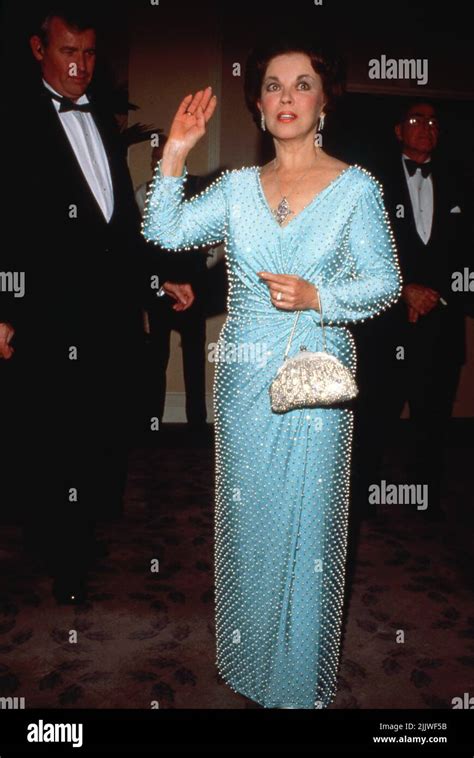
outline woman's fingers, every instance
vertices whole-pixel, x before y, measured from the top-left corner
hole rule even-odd
[[[268,282],[278,283],[285,284],[289,282],[293,282],[297,281],[301,279],[298,275],[282,274],[277,274],[270,272],[261,271],[257,272],[260,278]]]
[[[212,87],[208,86],[205,90],[200,90],[193,96],[192,94],[185,97],[180,105],[177,113],[177,117],[189,126],[193,126],[194,123],[190,117],[190,113],[195,118],[197,123],[201,125],[200,112],[203,115],[203,123],[205,124],[211,117],[215,109],[217,101],[216,96],[212,95]]]
[[[286,275],[278,275],[265,272],[260,272],[259,276],[267,285],[271,293],[280,291],[289,294],[294,292],[295,285],[295,281],[286,278]]]
[[[199,95],[191,105],[192,112],[197,113],[197,109],[201,108],[203,113],[205,122],[207,122],[211,117],[216,107],[217,99],[215,95],[212,95],[212,87],[208,86],[204,91],[200,91],[197,95]]]
[[[205,90],[201,91],[201,97],[198,104],[202,107],[203,112],[205,112],[210,100],[211,100],[212,94],[212,87],[208,86]]]
[[[203,94],[203,90],[200,90],[196,92],[188,106],[187,110],[191,113],[194,114],[196,110],[202,99]]]
[[[267,284],[272,304],[276,307],[285,310],[291,310],[295,308],[311,308],[315,307],[319,308],[319,295],[316,287],[311,283],[297,275],[290,275],[274,274],[270,272],[257,272],[261,279]]]
[[[200,105],[204,111],[211,97],[212,93],[212,89],[209,85],[205,90],[201,90],[197,91],[188,107],[189,111],[194,114]]]
[[[200,106],[205,114],[211,102],[211,105],[214,99],[215,101],[215,96],[212,95],[212,87],[208,86],[205,90],[199,90],[194,96],[190,102],[187,106],[187,110],[191,112],[191,113],[195,113],[198,107]]]
[[[210,100],[204,112],[204,117],[206,122],[210,120],[216,107],[217,102],[217,98],[214,94]]]
[[[275,288],[270,290],[270,299],[273,305],[277,307],[292,307],[299,302],[299,298],[296,293],[292,292],[287,292],[282,289]]]
[[[295,309],[295,305],[294,303],[284,299],[279,301],[275,298],[271,298],[271,302],[274,307],[278,309],[285,310],[293,310]]]
[[[294,290],[290,288],[285,288],[276,286],[272,286],[269,288],[270,296],[276,298],[279,292],[287,301],[291,298],[296,297],[296,294]]]
[[[194,94],[190,94],[183,98],[179,106],[172,124],[169,135],[170,139],[178,141],[187,146],[188,150],[193,148],[198,140],[202,138],[206,132],[206,122],[211,118],[216,106],[216,98],[212,94],[212,87],[208,86],[205,90],[200,90]]]
[[[196,124],[203,134],[205,133],[205,120],[204,115],[202,109],[203,108],[199,105],[197,109],[195,114],[196,118]]]
[[[186,113],[191,102],[192,102],[193,96],[192,94],[185,96],[182,101],[179,107],[176,115],[179,116],[184,116]]]

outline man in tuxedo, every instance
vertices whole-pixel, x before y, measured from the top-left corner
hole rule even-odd
[[[376,171],[383,185],[385,202],[394,234],[403,278],[402,298],[395,306],[375,320],[355,329],[359,350],[359,381],[361,390],[356,421],[355,490],[363,505],[367,505],[368,485],[379,482],[384,445],[399,418],[404,405],[408,401],[414,464],[412,469],[413,483],[428,484],[428,509],[419,512],[431,519],[443,519],[445,515],[441,508],[441,488],[445,439],[465,355],[465,311],[468,294],[453,289],[453,277],[469,264],[466,224],[467,207],[464,181],[450,165],[445,165],[433,156],[438,143],[440,127],[434,104],[419,100],[408,105],[394,127],[400,150],[392,162],[388,161]]]
[[[161,422],[164,413],[166,392],[166,373],[169,360],[171,331],[175,330],[180,334],[181,340],[184,380],[186,396],[186,415],[189,431],[197,436],[206,432],[205,366],[206,362],[206,326],[205,295],[208,270],[206,262],[207,248],[196,251],[169,252],[161,249],[158,257],[154,243],[147,243],[149,280],[156,274],[157,263],[162,266],[162,259],[167,271],[174,281],[185,281],[191,284],[195,297],[192,307],[183,312],[166,294],[149,289],[149,296],[145,304],[149,326],[149,337],[148,374],[150,381],[150,405]],[[184,191],[184,199],[190,199],[205,188],[203,178],[188,173]],[[162,155],[168,136],[160,134],[159,145],[152,148],[151,169],[153,173]],[[139,210],[143,214],[146,198],[151,182],[145,182],[136,189],[135,196]]]
[[[9,494],[22,507],[26,539],[49,563],[54,580],[53,591],[58,602],[76,604],[86,599],[86,575],[96,548],[93,536],[96,519],[119,518],[126,475],[127,450],[132,432],[145,430],[150,422],[145,408],[139,409],[143,331],[142,315],[144,242],[140,232],[140,216],[135,200],[124,148],[113,117],[92,90],[96,51],[95,22],[70,9],[45,16],[30,40],[31,49],[43,75],[34,91],[13,101],[18,129],[6,155],[10,203],[6,218],[15,231],[8,263],[11,270],[25,273],[25,296],[20,299],[3,292],[0,314],[0,355],[3,359],[4,395],[9,400],[8,433],[3,432],[9,468],[4,474]],[[190,285],[164,282],[163,289],[185,309],[192,305],[194,296]]]

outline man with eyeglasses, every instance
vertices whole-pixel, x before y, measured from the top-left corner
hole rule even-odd
[[[455,167],[433,157],[441,133],[435,106],[428,101],[415,101],[407,106],[394,126],[399,149],[393,161],[385,160],[385,166],[377,173],[383,184],[385,201],[395,238],[403,277],[402,297],[397,305],[358,334],[361,395],[359,436],[362,452],[358,481],[369,515],[375,515],[367,499],[367,485],[380,479],[383,450],[379,440],[382,432],[388,441],[407,400],[410,414],[410,440],[412,448],[412,483],[428,484],[428,508],[418,512],[429,519],[444,520],[445,514],[441,507],[441,491],[445,437],[457,390],[462,366],[465,361],[465,311],[468,293],[452,292],[452,274],[472,264],[467,238],[466,219],[467,214],[466,193],[463,178],[456,175]]]

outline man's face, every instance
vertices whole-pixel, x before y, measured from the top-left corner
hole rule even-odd
[[[422,154],[429,154],[433,151],[437,144],[439,135],[439,126],[435,110],[429,103],[421,103],[415,105],[410,108],[404,121],[399,124],[395,127],[396,136],[401,143],[404,151],[409,151]]]
[[[46,82],[60,94],[74,100],[78,99],[85,92],[91,81],[95,65],[95,54],[96,35],[95,30],[76,31],[67,26],[62,19],[53,16],[49,28],[49,44],[45,47],[42,43],[40,38],[36,35],[31,38],[30,43],[34,57],[40,62],[43,76]]]

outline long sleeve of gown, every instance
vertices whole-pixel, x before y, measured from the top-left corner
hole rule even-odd
[[[336,325],[362,321],[377,315],[391,306],[399,299],[401,292],[401,278],[399,262],[387,213],[378,184],[373,179],[368,179],[363,186],[361,195],[355,206],[350,223],[350,228],[346,244],[346,253],[344,266],[335,273],[332,279],[324,283],[315,283],[319,291],[322,307],[323,323]],[[320,313],[312,310],[312,315],[319,325]]]
[[[227,202],[225,188],[229,171],[225,172],[201,193],[190,200],[184,201],[184,183],[188,174],[186,165],[181,176],[163,176],[161,172],[161,161],[158,161],[151,188],[147,196],[142,226],[142,233],[146,239],[172,251],[186,250],[223,242],[226,236]]]

